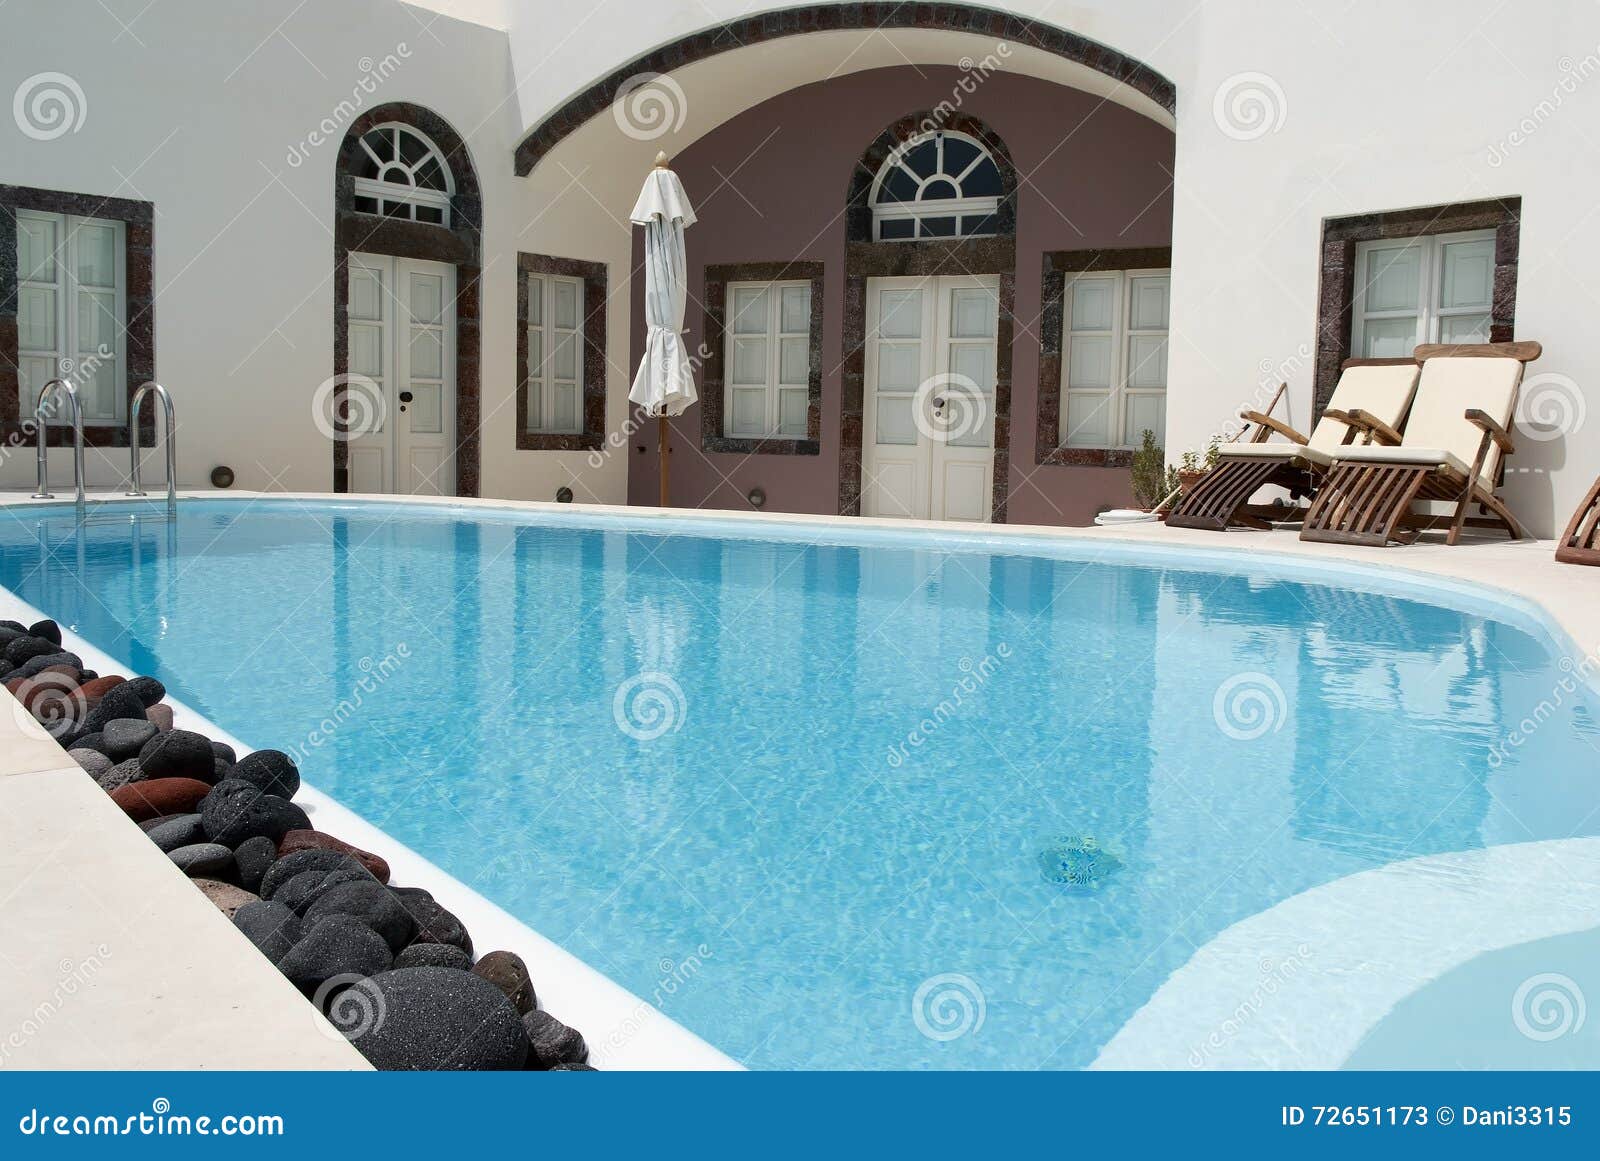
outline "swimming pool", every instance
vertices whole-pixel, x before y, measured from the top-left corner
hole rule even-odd
[[[8,508],[0,519],[0,582],[250,743],[297,750],[308,780],[732,1056],[756,1067],[1082,1067],[1193,952],[1223,929],[1300,891],[1395,859],[1600,831],[1596,698],[1560,692],[1571,671],[1539,624],[1510,607],[1461,593],[1352,573],[1337,585],[1285,578],[1285,564],[1241,559],[1230,566],[1157,549],[738,522],[658,522],[506,509],[242,499],[182,502],[175,527],[144,509],[96,508],[80,529],[70,508]],[[1529,733],[1518,724],[1555,695],[1561,703]]]

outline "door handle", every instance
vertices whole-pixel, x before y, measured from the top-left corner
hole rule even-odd
[[[414,397],[412,391],[401,391],[398,398],[401,404],[400,411],[406,412],[406,405],[413,401]]]

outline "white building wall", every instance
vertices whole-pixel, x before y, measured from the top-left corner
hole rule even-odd
[[[199,485],[218,462],[233,466],[243,487],[329,488],[332,457],[311,419],[311,394],[331,374],[334,139],[313,148],[299,167],[286,158],[354,89],[363,65],[407,48],[409,55],[367,101],[408,100],[443,115],[467,142],[483,188],[485,224],[482,317],[482,494],[543,499],[570,482],[581,499],[623,500],[628,456],[620,451],[593,468],[586,454],[514,450],[515,254],[519,249],[610,263],[608,428],[627,420],[629,234],[625,219],[646,153],[685,146],[685,138],[557,151],[526,180],[512,176],[512,153],[520,136],[571,95],[659,43],[768,7],[737,0],[607,0],[579,6],[517,0],[441,0],[419,7],[388,0],[275,0],[221,8],[204,0],[165,0],[150,7],[120,0],[57,0],[0,7],[0,97],[39,71],[64,71],[81,84],[89,112],[78,132],[37,142],[0,116],[0,182],[151,200],[156,206],[157,369],[179,402],[182,482]],[[1339,7],[1156,0],[1065,5],[1021,0],[1004,6],[1102,41],[1156,68],[1179,87],[1168,448],[1197,446],[1265,380],[1290,380],[1292,422],[1309,418],[1322,218],[1511,194],[1524,199],[1517,335],[1543,341],[1547,354],[1530,371],[1567,377],[1545,388],[1574,415],[1563,438],[1521,441],[1509,495],[1538,532],[1555,530],[1600,467],[1600,416],[1585,424],[1600,373],[1590,334],[1599,230],[1589,178],[1600,166],[1600,10],[1583,0],[1539,0],[1506,10],[1487,0],[1354,1]],[[1264,73],[1273,129],[1244,141],[1217,124],[1215,94],[1244,73]],[[0,467],[0,487],[31,483],[32,454],[9,451]],[[698,134],[743,105],[736,92],[709,118],[690,117],[683,133]],[[124,469],[120,453],[91,470],[102,484]],[[1563,62],[1587,78],[1562,92]],[[56,452],[57,479],[70,468]]]
[[[1168,448],[1199,447],[1230,411],[1285,377],[1292,387],[1291,420],[1300,427],[1310,419],[1322,218],[1513,195],[1523,198],[1516,337],[1542,341],[1546,354],[1529,368],[1529,397],[1545,424],[1518,432],[1519,451],[1509,462],[1507,494],[1514,509],[1541,535],[1557,533],[1600,468],[1600,352],[1593,340],[1600,233],[1593,183],[1600,157],[1600,8],[1573,0],[1541,0],[1504,9],[1490,0],[1435,0],[1402,4],[1357,0],[1333,10],[1297,5],[1207,3],[1196,23],[1193,84],[1179,93]],[[1263,73],[1273,129],[1246,141],[1228,136],[1214,116],[1214,94],[1245,73]],[[1564,65],[1588,75],[1564,92]]]

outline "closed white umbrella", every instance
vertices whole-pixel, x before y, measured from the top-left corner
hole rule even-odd
[[[668,167],[666,154],[660,153],[630,215],[632,223],[645,226],[645,308],[647,327],[644,355],[630,391],[629,400],[659,419],[660,505],[668,504],[668,417],[680,415],[698,399],[690,363],[682,338],[687,296],[687,277],[684,230],[697,220],[679,179]]]

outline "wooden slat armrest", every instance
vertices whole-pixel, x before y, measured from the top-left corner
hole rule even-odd
[[[1498,421],[1480,409],[1468,409],[1464,415],[1465,419],[1477,426],[1491,436],[1504,454],[1509,455],[1514,453],[1515,449],[1513,440],[1510,434]]]
[[[1240,412],[1240,418],[1257,425],[1264,430],[1270,430],[1279,434],[1294,443],[1303,445],[1308,442],[1307,437],[1281,421],[1277,420],[1266,414],[1250,409],[1246,409]]]
[[[1324,415],[1331,415],[1366,433],[1371,441],[1392,446],[1400,445],[1403,441],[1401,434],[1386,422],[1371,413],[1356,407],[1347,413],[1328,411]]]

